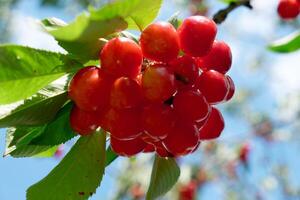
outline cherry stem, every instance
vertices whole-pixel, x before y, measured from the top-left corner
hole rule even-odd
[[[252,9],[253,8],[251,4],[251,0],[239,0],[241,1],[231,2],[226,8],[219,10],[213,17],[213,21],[214,19],[215,23],[220,24],[225,21],[226,17],[227,19],[228,14],[234,10],[239,7],[244,6],[250,9]]]

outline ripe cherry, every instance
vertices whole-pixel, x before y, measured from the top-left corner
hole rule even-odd
[[[296,0],[280,0],[279,3],[277,10],[278,13],[282,19],[292,19],[296,18],[299,14],[300,10],[300,2]]]
[[[235,85],[233,81],[230,76],[226,76],[227,82],[228,80],[229,89],[228,93],[225,99],[227,100],[225,101],[229,101],[234,95],[235,91]]]
[[[230,69],[232,62],[232,56],[230,47],[224,42],[222,41],[214,41],[212,48],[206,56],[197,58],[197,62],[198,66],[204,71],[211,70],[215,70],[219,72],[224,74]]]
[[[146,144],[145,149],[144,147],[143,153],[150,153],[155,152],[155,146],[151,144]]]
[[[93,111],[102,109],[107,105],[109,97],[111,85],[112,85],[113,79],[102,70],[100,68],[93,66],[89,66],[91,67],[86,67],[78,71],[71,81],[69,87],[69,96],[76,104],[80,109],[88,111]]]
[[[179,114],[177,115],[183,116],[187,119],[193,121],[201,121],[205,119],[208,115],[211,109],[204,96],[197,90],[192,89],[194,90],[180,91],[175,95],[173,103],[175,112]]]
[[[199,135],[199,139],[202,140],[206,140],[218,138],[223,130],[225,125],[224,124],[224,120],[222,115],[220,111],[217,109],[213,107],[212,106],[212,110],[207,122],[205,123],[200,131]]]
[[[113,151],[117,154],[121,156],[126,156],[128,157],[133,156],[143,151],[146,146],[146,144],[143,140],[138,137],[134,139],[128,140],[120,140],[112,136],[110,138],[110,143]]]
[[[144,30],[143,31],[140,38],[140,43],[141,47],[144,57],[154,61],[162,62],[166,62],[170,61],[174,59],[178,56],[179,50],[179,39],[176,30],[170,23],[166,22],[157,22],[152,24],[151,24]]]
[[[163,144],[162,142],[157,142],[155,145],[155,150],[158,156],[159,155],[161,157],[173,157],[173,156],[166,148]]]
[[[202,16],[193,16],[186,18],[178,29],[177,31],[179,36],[180,46],[183,51],[187,54],[194,57],[204,56],[208,53],[212,46],[216,36],[217,30],[216,24],[211,20],[206,17]]]
[[[166,148],[170,153],[176,157],[179,156],[185,155],[191,152],[198,144],[198,135],[199,133],[197,128],[193,123],[186,121],[182,120],[178,120],[175,124],[175,125],[172,132],[163,140],[163,143]]]
[[[113,39],[112,39],[106,43],[101,52],[100,57],[101,63],[101,67],[107,72],[116,77],[126,76],[131,78],[135,78],[139,74],[141,70],[141,66],[143,57],[142,52],[138,44],[131,40],[127,38],[123,37],[118,37]]]
[[[195,58],[185,55],[174,60],[169,63],[169,66],[173,71],[175,75],[176,79],[185,85],[193,85],[196,79],[199,75],[199,70],[196,63]]]
[[[121,140],[129,140],[135,138],[141,134],[142,130],[141,131],[141,126],[139,122],[140,118],[140,111],[138,108],[122,109],[116,109],[110,108],[103,114],[103,118],[100,124],[101,127],[110,132],[112,136]]]
[[[87,112],[80,109],[76,106],[74,105],[71,111],[70,116],[70,124],[72,129],[79,134],[85,136],[83,135],[88,135],[92,133],[98,128],[97,122],[99,117],[97,113],[95,112]]]
[[[120,109],[125,108],[129,108],[137,106],[142,102],[142,93],[141,86],[134,80],[127,77],[120,77],[114,81],[111,91],[110,100],[110,105],[115,108]]]
[[[205,97],[208,103],[212,104],[216,104],[221,102],[224,101],[227,95],[229,86],[226,77],[222,74],[214,70],[211,70],[204,72],[200,75],[196,81],[195,85]]]
[[[143,109],[142,116],[142,125],[144,129],[151,137],[155,138],[164,139],[171,131],[174,125],[175,121],[174,112],[172,108],[168,105],[162,104],[152,104],[147,106]]]
[[[156,64],[148,67],[147,68],[144,73],[142,79],[142,88],[144,96],[147,100],[154,102],[161,102],[165,101],[171,97],[175,92],[176,91],[175,82],[175,78],[174,74],[169,71],[165,66],[160,64]]]

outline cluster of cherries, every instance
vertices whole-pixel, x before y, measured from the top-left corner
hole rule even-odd
[[[140,152],[154,152],[163,157],[182,156],[195,151],[199,145],[201,140],[213,139],[219,137],[224,127],[223,115],[213,105],[227,101],[232,98],[235,88],[232,79],[224,74],[230,69],[232,60],[230,48],[225,42],[215,40],[217,32],[216,24],[211,20],[202,16],[193,16],[184,20],[177,31],[169,22],[157,22],[150,25],[142,31],[138,44],[132,40],[124,37],[116,37],[107,42],[101,51],[100,56],[101,67],[91,66],[80,69],[69,84],[69,96],[76,103],[71,112],[70,119],[71,127],[81,135],[91,134],[96,128],[100,127],[110,133],[110,141],[112,149],[118,154],[124,156],[132,156]]]
[[[293,19],[294,19],[299,15],[300,11],[300,0],[280,0],[278,6],[278,10],[277,8],[278,13],[281,18],[286,20]]]

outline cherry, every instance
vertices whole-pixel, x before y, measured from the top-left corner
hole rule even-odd
[[[113,79],[99,68],[94,66],[93,66],[83,68],[77,72],[73,78],[70,83],[68,92],[69,96],[76,104],[80,109],[88,111],[102,110],[107,105],[109,97],[110,90]]]
[[[99,117],[96,112],[87,112],[80,109],[78,107],[74,105],[71,111],[70,116],[70,124],[72,129],[79,134],[85,136],[83,135],[88,135],[94,132],[98,127],[97,122]]]
[[[180,116],[184,116],[185,118],[190,120],[193,121],[201,121],[205,119],[208,115],[210,111],[210,107],[207,102],[204,96],[197,90],[188,90],[186,91],[180,91],[175,95],[173,103],[175,112],[177,112]]]
[[[101,52],[100,57],[101,63],[101,67],[107,72],[117,77],[126,76],[131,78],[135,78],[139,74],[141,70],[141,66],[143,57],[142,52],[138,44],[131,40],[127,38],[123,37],[118,37],[113,39],[112,39],[106,43]]]
[[[140,43],[141,47],[144,57],[154,61],[162,62],[166,62],[170,61],[174,59],[178,56],[179,50],[179,39],[176,30],[170,23],[166,22],[157,22],[152,24],[151,24],[147,27],[143,31],[140,38]]]
[[[230,76],[226,76],[227,82],[228,80],[229,89],[228,93],[225,99],[227,100],[225,101],[229,101],[234,95],[235,91],[235,86],[233,81]]]
[[[165,101],[171,97],[175,92],[176,91],[175,82],[175,77],[164,65],[160,64],[158,64],[147,67],[143,75],[142,80],[142,88],[144,96],[147,100],[154,102],[161,102]]]
[[[196,195],[197,189],[197,182],[195,180],[191,180],[190,182],[185,185],[181,186],[179,190],[179,200],[194,200]]]
[[[199,70],[197,66],[196,62],[193,57],[192,57],[185,55],[184,55],[170,62],[169,65],[170,67],[173,71],[177,80],[181,81],[183,84],[188,85],[186,84],[193,85],[196,79],[199,75]]]
[[[199,139],[201,140],[205,140],[214,139],[219,137],[224,128],[224,120],[222,115],[220,111],[217,109],[213,107],[212,106],[212,110],[207,122],[205,123],[200,131],[199,135]]]
[[[172,132],[163,140],[163,143],[166,148],[170,153],[176,157],[188,154],[189,153],[198,145],[198,135],[199,133],[197,128],[193,123],[182,120],[178,120],[175,124],[175,125]]]
[[[279,3],[277,10],[277,11],[279,15],[282,19],[292,19],[296,18],[299,14],[300,10],[300,2],[296,0],[280,0]]]
[[[143,151],[146,146],[146,143],[141,139],[139,137],[134,139],[128,140],[120,140],[112,136],[110,138],[110,142],[112,150],[117,154],[121,156],[126,156],[128,157],[133,156]]]
[[[112,107],[120,109],[125,108],[129,108],[137,106],[142,102],[142,92],[141,87],[135,80],[125,77],[119,77],[121,78],[116,79],[112,86],[110,98],[110,104]]]
[[[163,144],[162,142],[157,142],[155,145],[155,150],[158,156],[159,155],[161,157],[173,157],[173,156],[166,148]]]
[[[147,144],[143,151],[143,153],[151,153],[155,151],[155,146],[151,144]]]
[[[146,106],[143,110],[141,120],[142,118],[142,125],[144,129],[151,137],[155,138],[164,139],[171,131],[174,125],[175,121],[174,112],[172,108],[168,105],[162,104],[153,104]]]
[[[136,108],[124,109],[117,109],[111,108],[105,111],[103,115],[103,119],[101,121],[100,126],[111,133],[112,136],[121,140],[129,140],[135,138],[141,134],[142,130],[139,122],[140,118],[140,110]]]
[[[229,86],[228,81],[224,75],[214,70],[210,70],[205,72],[204,72],[200,75],[196,81],[195,85],[197,89],[199,89],[201,92],[205,97],[208,103],[212,104],[216,104],[221,102],[225,100],[226,97],[229,90],[228,89]]]
[[[179,36],[180,46],[183,51],[187,54],[194,57],[204,56],[208,53],[212,46],[216,36],[217,30],[216,24],[211,20],[206,17],[202,16],[193,16],[186,18],[178,29],[177,31]]]
[[[211,70],[215,70],[219,72],[224,74],[230,69],[232,62],[232,56],[230,47],[224,42],[222,41],[214,41],[212,48],[206,56],[197,58],[197,62],[198,66],[204,71]]]
[[[239,152],[239,159],[242,163],[246,164],[248,163],[248,159],[251,148],[249,143],[247,142],[243,144],[242,145]]]

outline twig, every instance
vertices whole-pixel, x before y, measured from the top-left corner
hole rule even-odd
[[[229,13],[236,9],[237,8],[241,6],[244,6],[250,9],[252,9],[253,8],[251,4],[251,0],[239,0],[241,1],[231,2],[226,8],[219,11],[213,16],[213,21],[214,19],[215,23],[220,24],[225,20]]]

